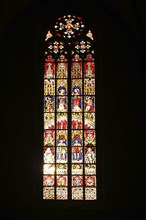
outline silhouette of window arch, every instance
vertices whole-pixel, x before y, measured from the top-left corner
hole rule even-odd
[[[65,15],[57,19],[53,27],[46,32],[45,45],[44,74],[44,135],[43,158],[43,200],[97,200],[97,195],[96,152],[96,129],[95,88],[95,71],[94,48],[94,40],[92,30],[88,29],[80,16],[72,15]]]

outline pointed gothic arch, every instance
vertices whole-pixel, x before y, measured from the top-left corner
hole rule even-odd
[[[96,120],[95,96],[96,90],[95,57],[94,44],[94,40],[92,32],[84,23],[81,17],[73,15],[64,15],[66,16],[59,17],[52,28],[47,31],[45,41],[44,79],[44,135],[43,158],[43,200],[97,200],[97,170],[96,151],[97,147]]]

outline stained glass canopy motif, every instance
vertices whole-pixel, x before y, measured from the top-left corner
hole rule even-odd
[[[58,18],[52,30],[50,28],[47,32],[45,40],[44,78],[44,130],[43,137],[44,143],[42,147],[43,155],[43,200],[97,200],[97,179],[96,154],[97,150],[96,129],[96,122],[95,73],[95,66],[93,40],[94,41],[92,31],[87,29],[82,20],[81,17],[73,15],[67,15]],[[69,42],[70,47],[67,46]]]

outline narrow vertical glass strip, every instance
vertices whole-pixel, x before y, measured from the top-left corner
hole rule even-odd
[[[72,200],[83,200],[83,90],[82,69],[82,61],[80,57],[76,54],[72,60],[71,67],[71,130],[72,128],[71,137],[71,146],[72,150],[71,165],[72,169],[71,174],[71,178],[72,196]]]
[[[46,59],[44,65],[44,135],[43,156],[43,164],[44,162],[43,169],[43,199],[48,200],[54,200],[55,198],[55,63],[53,58],[49,55]]]
[[[85,174],[84,178],[85,188],[85,200],[96,200],[97,198],[97,190],[96,169],[96,136],[95,111],[96,113],[95,104],[95,72],[94,59],[93,59],[91,54],[88,54],[86,58],[85,57],[84,68],[84,170]]]
[[[67,200],[68,198],[68,132],[67,128],[68,122],[68,65],[67,60],[66,60],[64,55],[60,55],[60,57],[57,61],[56,68],[56,95],[57,93],[56,100],[56,200]]]

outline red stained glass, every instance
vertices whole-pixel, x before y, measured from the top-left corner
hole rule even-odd
[[[93,36],[92,31],[86,28],[80,16],[70,15],[64,15],[66,16],[59,17],[54,26],[54,30],[50,30],[46,33],[45,44],[44,75],[44,128],[43,161],[43,199],[46,200],[97,200],[96,175],[96,122],[95,117],[96,113],[95,104],[95,66],[93,42]]]

